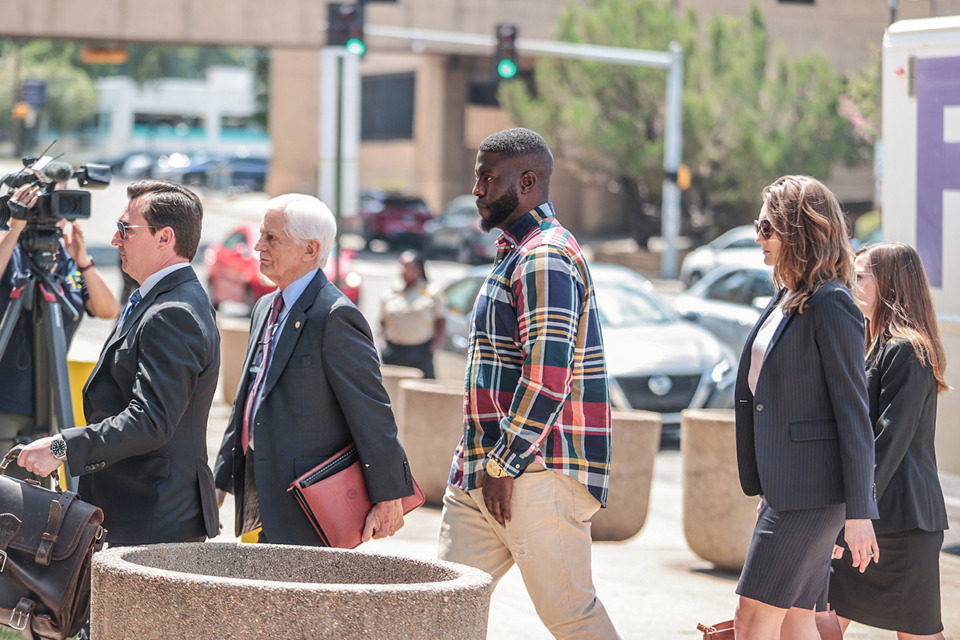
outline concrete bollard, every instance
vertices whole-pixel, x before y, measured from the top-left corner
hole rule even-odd
[[[224,403],[229,406],[233,404],[242,374],[243,365],[246,355],[250,324],[250,319],[218,317],[217,322],[221,340],[220,346],[221,354],[220,377],[220,384]]]
[[[440,506],[447,485],[453,453],[462,435],[463,389],[451,383],[409,380],[402,380],[396,409],[400,426],[399,437],[405,448],[412,471],[428,503]],[[592,521],[593,539],[607,541],[625,540],[641,530],[647,513],[654,460],[659,447],[660,421],[658,414],[636,411],[616,411],[614,415],[614,441],[609,506],[595,515]]]
[[[394,407],[396,417],[399,421],[400,416],[396,414],[396,408],[399,398],[399,386],[401,381],[407,379],[419,380],[423,378],[423,373],[419,369],[401,366],[380,364],[381,373],[383,384]]]
[[[743,494],[739,482],[736,453],[734,412],[730,410],[687,410],[682,413],[681,432],[681,450],[683,473],[683,524],[686,540],[693,553],[722,569],[738,572],[743,567],[756,521],[757,497],[748,497]]]
[[[402,380],[399,386],[399,401],[396,406],[399,438],[405,449],[412,472],[421,488],[428,503],[441,506],[454,451],[462,436],[463,410],[463,387],[452,383],[432,381]]]
[[[594,541],[622,541],[636,535],[644,524],[648,509],[654,461],[660,445],[661,421],[658,413],[640,411],[613,411],[613,434],[611,472],[607,507],[597,512],[592,519],[591,533]]]
[[[464,565],[338,549],[261,544],[213,543],[189,543],[110,548],[94,555],[92,573],[91,636],[97,638],[229,638],[236,640],[271,638],[405,639],[420,638],[485,640],[492,579],[486,573]]]

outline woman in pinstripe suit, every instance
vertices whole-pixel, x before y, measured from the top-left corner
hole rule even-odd
[[[738,640],[818,640],[814,614],[815,606],[826,604],[831,556],[838,533],[843,527],[854,565],[862,571],[880,556],[870,519],[878,516],[873,483],[874,454],[863,362],[864,320],[849,291],[854,279],[853,253],[847,238],[845,222],[837,199],[821,182],[806,176],[784,176],[763,190],[764,203],[755,226],[766,264],[774,266],[773,276],[779,290],[748,337],[741,359],[735,394],[738,466],[742,488],[747,495],[761,495],[756,528],[739,583],[735,627]]]

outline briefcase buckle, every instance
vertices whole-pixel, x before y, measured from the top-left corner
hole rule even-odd
[[[12,610],[9,622],[9,626],[15,630],[20,631],[24,630],[26,627],[30,617],[30,613],[25,613],[17,609]]]

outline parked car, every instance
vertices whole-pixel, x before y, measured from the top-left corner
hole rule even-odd
[[[160,156],[159,154],[151,152],[136,152],[125,156],[119,170],[119,176],[126,178],[149,178]]]
[[[763,263],[762,251],[755,241],[756,235],[753,225],[744,225],[732,229],[724,233],[709,243],[694,250],[687,255],[681,265],[679,277],[685,286],[690,287],[717,266],[723,264],[759,265]]]
[[[229,233],[222,243],[212,245],[205,250],[204,259],[207,270],[209,295],[216,309],[224,302],[243,302],[250,310],[260,297],[275,290],[276,285],[260,273],[258,254],[253,248],[259,237],[259,224],[246,222]],[[341,289],[354,304],[359,304],[361,277],[352,267],[353,250],[341,249],[338,255],[331,255],[324,270],[329,280],[336,283],[338,268],[342,279]]]
[[[170,179],[192,187],[208,187],[214,189],[223,189],[235,187],[250,191],[263,191],[269,167],[269,159],[261,156],[227,156],[205,153],[197,153],[192,155],[188,164],[170,176]]]
[[[591,268],[597,295],[612,402],[615,408],[648,410],[661,413],[665,436],[675,436],[679,433],[680,413],[685,408],[732,408],[737,361],[733,352],[707,331],[683,320],[659,298],[650,282],[632,270],[617,265],[595,264]],[[489,268],[479,266],[445,288],[447,337],[443,349],[463,354],[466,350],[474,302],[489,272]]]
[[[381,240],[390,245],[402,245],[423,248],[426,224],[434,217],[421,197],[396,193],[376,191],[366,191],[361,194],[360,203],[362,226],[362,235],[368,249],[372,241]]]
[[[491,263],[496,255],[496,239],[500,233],[498,229],[488,232],[482,231],[475,196],[467,194],[455,198],[448,203],[441,214],[427,223],[424,251],[431,257],[452,256],[459,262],[469,264]]]
[[[710,272],[683,294],[674,299],[674,307],[683,318],[709,330],[737,354],[741,353],[746,339],[775,291],[771,275],[772,267],[763,266],[753,267],[734,265],[723,265]]]

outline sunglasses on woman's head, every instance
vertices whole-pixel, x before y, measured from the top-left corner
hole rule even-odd
[[[754,220],[755,232],[767,241],[772,236],[775,231],[772,224],[769,219]]]

